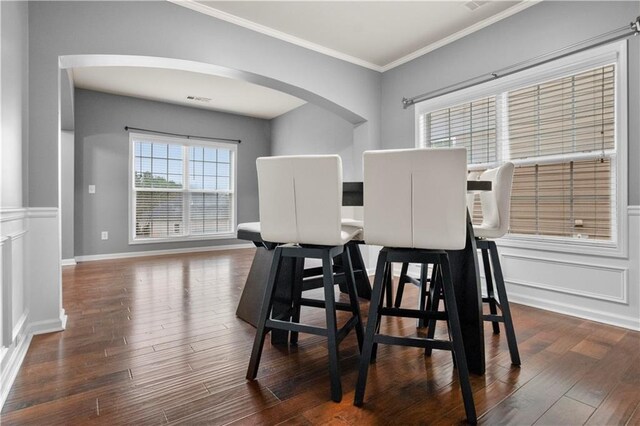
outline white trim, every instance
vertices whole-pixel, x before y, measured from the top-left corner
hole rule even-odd
[[[30,323],[14,338],[13,342],[18,342],[17,346],[10,351],[10,357],[5,365],[0,378],[0,410],[1,410],[12,387],[29,348],[34,335],[60,331],[66,328],[67,317],[64,310],[62,308],[58,319],[41,321]],[[27,310],[21,319],[20,326],[24,325],[27,321],[29,315]],[[4,357],[10,348],[6,348],[0,359],[4,362]],[[21,335],[23,337],[18,339]]]
[[[237,173],[238,151],[237,143],[229,142],[216,142],[194,138],[169,136],[130,132],[129,137],[128,206],[128,241],[129,245],[192,241],[215,240],[235,238],[235,231],[237,224]],[[178,235],[174,237],[152,238],[135,238],[135,227],[136,191],[147,191],[147,189],[134,187],[135,155],[135,146],[136,140],[150,140],[155,142],[180,145],[182,150],[182,161],[183,165],[182,177],[183,181],[182,188],[170,189],[157,189],[158,192],[175,192],[183,194],[183,211],[182,224],[183,232],[189,232],[191,194],[206,193],[224,193],[231,194],[232,201],[231,231],[225,233],[207,234],[194,234]],[[193,190],[189,188],[189,164],[190,160],[188,146],[208,147],[229,150],[229,190]],[[152,188],[152,192],[157,190]]]
[[[201,252],[218,251],[252,248],[256,248],[252,243],[243,243],[241,244],[220,245],[218,246],[200,247],[173,249],[159,250],[154,250],[135,252],[130,252],[96,255],[76,256],[75,258],[76,262],[94,261],[101,260],[119,259],[163,255],[189,253]]]
[[[628,215],[631,216],[640,216],[640,205],[636,205],[632,206],[628,206]]]
[[[522,11],[532,6],[541,2],[543,0],[530,0],[523,1],[497,14],[483,20],[451,35],[439,40],[411,53],[381,67],[380,71],[385,72],[419,57],[444,46],[504,19]]]
[[[31,334],[27,334],[10,353],[10,357],[2,371],[0,379],[0,410],[1,410],[11,389],[28,350],[33,336]]]
[[[220,10],[193,0],[167,0],[175,4],[251,30],[331,57],[373,70],[381,73],[392,69],[403,64],[473,33],[521,11],[543,0],[535,0],[523,1],[501,12],[413,52],[382,66],[292,35]]]
[[[0,222],[5,222],[19,220],[27,218],[27,208],[9,208],[7,209],[0,209]]]
[[[633,330],[640,331],[640,321],[637,317],[620,315],[573,305],[526,295],[519,294],[511,288],[508,290],[510,302],[516,303],[540,309],[603,323],[625,328]]]
[[[57,218],[59,209],[56,207],[31,207],[27,209],[27,216],[30,218]]]
[[[627,169],[628,147],[627,89],[628,84],[627,65],[627,41],[623,40],[588,50],[495,80],[417,103],[414,108],[415,144],[417,148],[422,146],[420,127],[420,117],[430,112],[462,103],[491,96],[500,96],[504,93],[533,84],[537,84],[593,68],[615,63],[616,95],[616,106],[615,133],[616,151],[614,155],[610,155],[612,166],[616,171],[615,213],[612,241],[581,240],[577,239],[513,235],[509,234],[499,240],[500,245],[517,248],[563,252],[621,258],[628,257],[628,218],[627,211],[628,175]]]
[[[316,52],[379,72],[383,72],[383,67],[350,55],[320,45],[286,33],[225,12],[192,0],[167,0],[175,4],[248,29]]]
[[[622,304],[628,304],[628,277],[629,269],[626,267],[617,267],[581,262],[570,261],[553,259],[527,255],[505,254],[500,255],[505,259],[511,258],[514,259],[520,259],[537,262],[575,267],[587,269],[602,270],[619,273],[621,279],[620,282],[621,287],[620,290],[621,297],[615,297],[573,289],[558,287],[551,285],[537,283],[521,280],[505,279],[505,282],[512,283],[518,285],[578,296]],[[501,261],[502,265],[506,262]]]
[[[75,259],[74,258],[71,258],[67,259],[62,259],[61,262],[61,266],[74,266],[77,264]]]
[[[29,309],[25,309],[13,328],[12,330],[11,337],[11,341],[15,341],[19,335],[23,333],[25,328],[25,325],[27,321],[29,314]]]

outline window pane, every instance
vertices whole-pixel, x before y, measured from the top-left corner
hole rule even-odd
[[[164,238],[184,235],[183,216],[183,194],[174,192],[159,192],[137,191],[136,196],[135,227],[135,238]]]
[[[182,175],[182,167],[183,161],[181,157],[182,153],[181,148],[177,151],[173,148],[177,145],[142,142],[134,142],[134,172],[135,186],[139,188],[182,188],[182,177],[178,179],[176,175]],[[180,155],[177,159],[168,159],[169,152],[174,154],[179,151]]]
[[[458,105],[427,114],[424,123],[428,127],[425,132],[428,142],[428,146],[435,147],[467,147],[468,164],[480,164],[496,161],[496,101],[494,96],[472,102]]]
[[[510,233],[539,235],[606,240],[611,240],[611,218],[612,214],[611,199],[611,159],[591,160],[518,167],[515,170],[511,201]]]
[[[229,163],[230,161],[230,150],[226,149],[222,149],[220,148],[218,149],[217,150],[217,162],[222,163]]]
[[[513,91],[508,94],[509,145],[512,159],[582,152],[602,151],[614,148],[614,66],[607,66],[537,85]]]
[[[204,234],[215,233],[232,232],[233,221],[232,214],[232,194],[191,193],[190,214],[190,230],[192,234]]]

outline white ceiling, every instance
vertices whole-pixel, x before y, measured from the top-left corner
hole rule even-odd
[[[506,1],[460,1],[456,0],[442,1],[234,1],[170,0],[178,4],[221,19],[351,62],[379,71],[385,71],[473,32],[535,4],[540,0]]]
[[[347,61],[379,71],[385,71],[415,58],[533,5],[541,0],[503,1],[466,0],[432,1],[218,1],[168,0],[175,3],[223,20]],[[230,78],[179,70],[120,66],[74,68],[71,73],[75,87],[110,93],[267,119],[272,119],[304,104],[303,100],[269,88]],[[188,99],[189,96],[211,99],[206,102]]]
[[[72,74],[75,87],[109,93],[165,102],[193,107],[232,113],[266,119],[271,119],[303,105],[305,101],[276,90],[234,79],[180,70],[118,66],[110,67],[88,67],[74,68]],[[186,99],[189,96],[211,98],[209,102]]]

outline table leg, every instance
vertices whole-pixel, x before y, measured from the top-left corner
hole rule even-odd
[[[470,372],[481,375],[485,373],[484,330],[482,316],[482,303],[479,270],[477,260],[477,251],[472,223],[469,218],[467,226],[467,237],[465,249],[448,251],[452,276],[455,288],[455,293],[468,367]]]

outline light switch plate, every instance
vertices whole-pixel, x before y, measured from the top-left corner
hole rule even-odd
[[[101,239],[104,240],[108,240],[108,231],[102,231],[101,234]]]
[[[88,189],[89,194],[95,194],[96,190],[96,189],[95,185],[90,185],[89,184]]]

